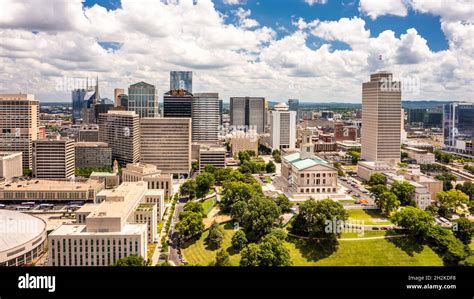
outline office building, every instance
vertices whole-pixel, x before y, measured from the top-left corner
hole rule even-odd
[[[86,96],[88,92],[86,89],[76,89],[72,91],[72,118],[74,122],[78,121],[83,119],[83,108]]]
[[[21,177],[23,175],[22,158],[22,152],[0,152],[0,177],[8,181],[13,178],[17,177]]]
[[[226,150],[224,147],[214,146],[207,146],[201,145],[199,153],[199,170],[202,171],[208,165],[214,166],[216,168],[225,168],[226,156]]]
[[[58,136],[57,138],[43,139],[38,139],[33,142],[33,176],[36,178],[53,179],[72,178],[75,174],[75,149],[74,140],[67,138],[61,138]]]
[[[44,253],[47,234],[47,226],[44,220],[24,213],[2,209],[0,212],[0,222],[5,227],[0,234],[0,267],[5,266],[28,266],[33,264],[33,261]]]
[[[299,110],[299,100],[297,99],[289,99],[288,102],[289,109],[290,111],[294,111],[298,112]]]
[[[83,124],[88,124],[97,123],[96,105],[101,103],[101,99],[99,91],[99,85],[98,76],[96,79],[96,85],[92,88],[87,87],[86,91],[90,92],[94,91],[94,92],[87,100],[83,102],[82,119]],[[89,95],[86,95],[86,99],[87,97]]]
[[[401,87],[399,82],[392,81],[392,74],[387,72],[381,72],[371,75],[371,81],[363,83],[362,102],[362,117],[361,158],[366,161],[383,161],[393,165],[400,162],[401,130]]]
[[[142,81],[137,83],[130,86],[128,90],[128,110],[136,112],[140,118],[145,117],[158,117],[158,97],[157,92],[155,86]]]
[[[444,111],[443,118],[444,150],[453,152],[470,156],[474,156],[473,148],[474,132],[474,103],[460,103],[455,102],[444,105],[443,110]]]
[[[443,110],[438,108],[426,109],[417,109],[413,108],[411,109],[407,109],[407,121],[408,125],[415,127],[428,128],[442,128],[443,124]]]
[[[153,190],[163,190],[164,196],[169,197],[173,195],[173,179],[172,174],[166,174],[157,168],[156,165],[140,163],[136,163],[132,164],[127,164],[126,167],[121,170],[123,182],[134,182],[143,181],[148,184],[148,189]]]
[[[230,139],[230,143],[232,156],[238,156],[239,153],[243,151],[253,151],[258,154],[258,136],[255,131],[251,132],[236,131],[231,135]]]
[[[359,161],[357,167],[357,175],[361,178],[366,181],[369,181],[372,174],[377,173],[383,173],[385,174],[390,173],[394,173],[396,172],[395,168],[391,165],[387,164],[386,162],[376,161]]]
[[[194,93],[192,101],[192,138],[193,142],[216,142],[218,138],[220,122],[220,103],[218,93]]]
[[[172,90],[164,94],[163,103],[163,117],[180,118],[192,118],[192,111],[193,95],[189,92],[185,90]]]
[[[274,106],[275,110],[271,111],[271,130],[270,139],[271,143],[270,145],[272,149],[276,149],[280,150],[285,149],[293,150],[296,146],[296,111],[289,111],[288,106],[284,103],[280,103]]]
[[[170,90],[184,90],[190,93],[192,93],[193,92],[192,87],[192,71],[171,71],[170,74]]]
[[[32,142],[37,139],[39,134],[39,103],[32,94],[0,94],[0,151],[7,151],[22,152],[23,166],[25,168],[31,169],[32,165]]]
[[[127,94],[122,94],[118,96],[118,106],[115,108],[122,108],[126,111],[130,110],[129,109],[129,98]]]
[[[132,255],[137,255],[147,259],[147,244],[157,241],[156,227],[158,223],[156,215],[156,205],[152,205],[146,201],[147,187],[144,182],[127,182],[112,190],[103,190],[100,196],[102,200],[99,204],[88,204],[76,211],[76,224],[65,224],[60,226],[48,236],[49,266],[109,266],[115,264],[117,260]]]
[[[107,143],[103,142],[75,142],[75,167],[110,167],[112,164],[112,150]]]
[[[66,203],[72,201],[84,201],[95,202],[97,194],[104,188],[104,184],[99,182],[100,181],[90,179],[86,181],[80,180],[71,181],[67,180],[35,179],[37,180],[25,181],[19,181],[4,185],[0,185],[0,201],[31,202],[61,202]]]
[[[230,97],[230,125],[237,127],[244,127],[247,131],[251,130],[255,130],[259,134],[264,133],[266,120],[266,103],[265,98],[261,97]]]
[[[144,118],[140,119],[140,132],[141,156],[140,161],[143,163],[156,165],[163,173],[187,177],[191,169],[191,152],[192,130],[190,118],[168,118]]]
[[[108,144],[108,145],[112,150],[112,160],[117,160],[120,165],[124,166],[128,163],[135,163],[139,161],[140,157],[140,138],[139,115],[132,111],[110,111],[106,114],[99,114],[99,140]]]
[[[409,147],[405,147],[404,146],[403,151],[408,154],[408,157],[415,160],[417,164],[430,164],[435,163],[435,155],[424,149],[421,149]]]
[[[120,97],[120,96],[125,94],[125,90],[121,88],[115,88],[114,91],[114,106],[116,107],[121,106]]]
[[[89,124],[91,125],[81,125],[80,130],[79,128],[78,140],[76,141],[83,142],[97,142],[99,139],[99,129],[98,125],[94,124]]]

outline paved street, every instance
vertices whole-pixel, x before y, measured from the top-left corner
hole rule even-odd
[[[177,231],[175,230],[175,226],[178,221],[179,217],[179,215],[183,209],[186,200],[180,199],[176,205],[173,217],[170,228],[170,231],[168,236],[168,240],[170,247],[169,261],[173,264],[177,266],[183,264],[180,258],[179,239],[179,235]]]

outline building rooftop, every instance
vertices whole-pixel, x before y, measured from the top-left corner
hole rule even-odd
[[[300,157],[300,153],[298,152],[283,157],[283,158],[298,169],[301,170],[317,165],[331,166],[326,161],[318,157],[314,156],[310,158],[302,159]]]
[[[91,177],[113,177],[117,176],[117,174],[108,172],[92,172],[90,176]]]
[[[105,142],[76,142],[75,145],[77,147],[90,147],[94,148],[99,147],[108,147],[108,144]]]
[[[65,224],[60,226],[54,231],[49,236],[61,235],[59,236],[68,235],[85,235],[83,236],[92,235],[129,235],[138,234],[142,233],[147,230],[147,224],[132,224],[128,223],[123,226],[121,231],[97,232],[88,232],[86,229],[87,226],[82,224],[81,225],[77,224]]]
[[[22,152],[0,152],[0,158],[8,158],[16,156],[22,155]]]
[[[88,217],[107,218],[118,218],[125,219],[143,197],[147,190],[147,186],[145,182],[124,182],[118,188],[111,190],[106,190],[106,192],[101,191],[98,196],[105,196],[105,200],[98,204],[96,209],[94,209]]]
[[[0,227],[0,252],[7,251],[39,237],[46,229],[46,224],[43,220],[30,215],[14,211],[4,210],[0,210],[0,223],[2,224]]]
[[[0,186],[0,191],[61,191],[87,191],[92,188],[95,188],[102,184],[97,180],[90,179],[84,182],[78,181],[55,180],[37,179],[33,179],[28,181],[19,181],[12,183],[7,184]]]

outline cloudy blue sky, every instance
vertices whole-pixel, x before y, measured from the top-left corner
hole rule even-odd
[[[112,97],[114,87],[125,88],[134,83],[143,80],[157,86],[159,94],[166,92],[169,85],[169,70],[192,70],[194,74],[193,90],[197,92],[219,92],[222,99],[227,100],[230,96],[245,95],[264,96],[271,100],[281,101],[292,98],[315,102],[361,102],[361,82],[366,81],[371,73],[380,70],[390,71],[407,86],[402,97],[408,100],[431,99],[473,101],[474,85],[474,1],[468,0],[187,0],[0,0],[0,92],[32,92],[42,101],[70,101],[70,89],[81,83],[81,78],[101,78],[101,96]]]

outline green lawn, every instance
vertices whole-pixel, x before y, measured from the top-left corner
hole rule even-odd
[[[291,238],[285,245],[290,250],[290,254],[294,265],[301,266],[443,266],[442,259],[428,247],[419,245],[416,241],[405,238],[349,241],[340,241],[336,250],[331,249],[330,246],[318,244],[316,241],[306,241],[299,239]]]
[[[443,266],[442,259],[428,247],[419,245],[416,241],[406,238],[380,239],[374,240],[340,241],[337,250],[326,244],[320,244],[315,241],[304,240],[290,237],[285,245],[290,252],[294,266]],[[184,256],[191,265],[199,265],[206,266],[215,260],[215,255],[218,250],[209,250],[204,241],[208,234],[206,230],[199,240],[189,243],[182,250]],[[231,265],[238,266],[240,259],[240,254],[235,252],[231,246],[231,237],[235,233],[230,223],[224,225],[224,239],[222,247],[229,251],[230,257]],[[385,231],[367,231],[365,236],[376,236],[385,234]],[[357,237],[347,233],[342,237]]]
[[[209,231],[207,229],[202,235],[200,239],[196,241],[186,245],[182,248],[182,252],[186,260],[192,265],[199,265],[206,266],[215,261],[215,257],[217,250],[210,250],[207,245],[205,241],[208,235]],[[234,233],[234,229],[230,223],[228,223],[221,225],[222,229],[223,227],[224,237],[222,248],[226,248],[230,255],[230,261],[232,265],[238,265],[240,260],[240,255],[233,250],[231,246],[231,239]]]
[[[391,223],[386,217],[382,216],[380,210],[375,210],[369,209],[371,210],[355,209],[349,209],[351,210],[347,210],[349,217],[349,221],[353,220],[356,221],[364,221],[365,226],[366,225],[382,225],[391,224]]]
[[[361,233],[358,232],[356,228],[353,229],[356,231],[350,232],[344,232],[341,234],[341,238],[359,238],[376,237],[388,235],[392,235],[396,233],[392,232],[388,233],[387,231],[379,230],[378,231],[370,230],[361,231]]]
[[[214,206],[216,201],[216,197],[214,196],[202,202],[201,204],[203,207],[204,213],[207,215],[213,207]]]

